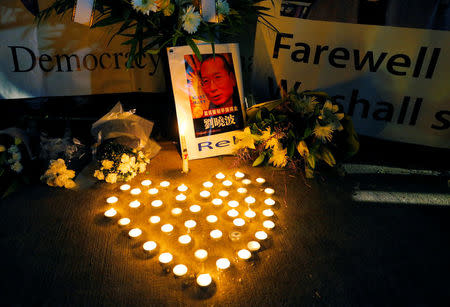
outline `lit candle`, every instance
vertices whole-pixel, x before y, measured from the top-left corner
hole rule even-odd
[[[237,254],[238,254],[238,257],[244,260],[248,260],[251,256],[251,252],[249,250],[245,249],[240,249],[242,250],[239,250]]]
[[[135,201],[131,201],[129,204],[129,207],[132,208],[138,208],[141,204],[138,200],[133,200]]]
[[[210,197],[211,193],[208,191],[204,190],[200,192],[200,196],[203,198],[207,198]]]
[[[157,199],[157,200],[152,201],[151,206],[157,208],[162,206],[163,204],[162,200]]]
[[[152,216],[149,218],[149,222],[153,224],[155,224],[159,223],[161,219],[160,218],[159,216]]]
[[[174,227],[170,224],[165,224],[161,226],[161,231],[165,233],[169,233],[173,231]]]
[[[230,207],[235,208],[239,206],[239,202],[234,200],[230,201],[228,203],[229,208]]]
[[[237,191],[238,193],[243,194],[247,193],[247,189],[242,187],[240,188],[238,188]]]
[[[245,198],[245,202],[249,205],[253,204],[257,201],[256,200],[254,197],[250,196],[249,196]]]
[[[225,177],[225,175],[223,173],[219,172],[215,177],[220,180],[224,179]]]
[[[129,190],[131,187],[129,184],[124,184],[120,186],[120,190],[125,191]]]
[[[212,223],[216,223],[218,220],[217,216],[213,215],[208,215],[206,218],[207,222]]]
[[[239,171],[238,170],[235,174],[236,179],[240,179],[244,177],[245,175],[245,174]]]
[[[119,199],[115,196],[110,196],[112,197],[108,197],[106,201],[108,204],[112,204],[117,202],[118,200]]]
[[[217,229],[213,230],[210,233],[211,238],[216,239],[218,239],[222,237],[222,231],[221,231]]]
[[[233,183],[229,180],[226,180],[222,182],[223,185],[227,187],[231,186],[232,184]]]
[[[275,192],[274,189],[270,188],[266,188],[265,190],[264,188],[264,192],[269,195],[275,194],[273,193]]]
[[[212,200],[213,205],[218,206],[220,206],[223,202],[221,199],[217,198],[216,198]]]
[[[172,254],[171,254],[167,252],[160,254],[159,258],[159,262],[163,264],[167,264],[171,262],[173,259],[173,258]]]
[[[132,195],[139,195],[141,193],[141,189],[137,188],[132,189],[130,192]]]
[[[237,218],[233,220],[233,224],[238,227],[241,227],[245,225],[245,220],[241,218]]]
[[[183,185],[178,186],[177,190],[180,192],[184,192],[188,190],[188,188],[185,184],[181,184]]]
[[[202,261],[206,260],[208,256],[208,252],[206,250],[202,249],[197,249],[199,250],[196,250],[194,254],[196,259],[200,261]]]
[[[275,223],[273,221],[269,220],[265,220],[263,223],[263,227],[265,227],[267,229],[273,229],[275,227]]]
[[[248,185],[251,184],[251,180],[249,179],[243,179],[242,182],[244,185]]]
[[[260,184],[266,183],[264,182],[267,181],[263,178],[260,177],[256,179],[256,182]]]
[[[175,196],[176,200],[176,201],[181,202],[185,201],[187,197],[185,197],[187,196],[183,194],[179,194]]]
[[[207,274],[202,274],[198,275],[197,279],[196,280],[198,285],[202,287],[206,287],[210,285],[212,281],[210,274],[206,273]]]
[[[250,251],[254,252],[259,250],[261,247],[260,243],[256,241],[250,241],[249,243],[248,241],[247,247]]]
[[[255,234],[255,238],[259,240],[263,240],[267,239],[268,236],[266,232],[262,231],[257,231]]]
[[[227,214],[228,216],[233,218],[238,216],[239,214],[239,212],[237,210],[233,209],[229,210],[228,209]]]
[[[189,210],[194,213],[196,213],[200,211],[201,209],[202,208],[198,205],[193,205],[191,206],[190,206]]]
[[[158,193],[160,191],[156,188],[152,188],[148,190],[148,192],[150,195],[154,195]]]
[[[106,211],[105,210],[104,216],[109,218],[114,217],[117,213],[117,211],[113,208],[110,209]]]
[[[172,215],[177,216],[181,214],[182,213],[182,209],[180,208],[173,208],[171,211]]]
[[[220,258],[216,261],[216,265],[217,269],[222,270],[228,269],[230,266],[230,261],[226,258]]]
[[[129,237],[134,238],[135,238],[141,235],[142,234],[142,230],[138,228],[135,228],[131,229],[128,233]]]
[[[190,229],[195,227],[197,225],[196,221],[192,220],[186,220],[184,224],[186,228]]]
[[[161,187],[166,188],[170,186],[170,182],[168,181],[162,181],[160,184]]]
[[[179,243],[185,245],[190,243],[192,239],[191,238],[190,236],[186,234],[187,235],[183,235],[178,238]]]
[[[211,188],[213,185],[213,183],[209,181],[207,181],[203,183],[203,186],[206,188]]]
[[[188,164],[188,152],[187,148],[185,135],[186,127],[186,121],[183,121],[179,126],[180,141],[180,145],[182,158],[182,172],[184,173],[188,173],[189,169]]]
[[[267,205],[272,206],[276,203],[275,202],[272,198],[269,198],[265,199],[264,203]]]
[[[274,214],[274,212],[270,209],[264,209],[266,210],[262,210],[264,211],[262,212],[264,216],[268,217],[272,217]]]
[[[143,244],[143,249],[147,252],[151,252],[155,250],[157,246],[156,242],[152,241],[148,241]]]
[[[179,264],[174,266],[173,271],[174,275],[178,276],[179,277],[183,276],[187,273],[188,269],[184,264]]]
[[[130,224],[131,220],[128,218],[121,218],[118,222],[119,225],[121,226],[125,226],[129,224]]]
[[[150,186],[152,183],[152,181],[148,179],[144,180],[141,182],[141,186],[142,185],[146,187]]]
[[[247,217],[250,218],[254,218],[256,216],[256,212],[250,209],[248,210],[243,214]]]
[[[222,190],[219,192],[219,196],[223,197],[227,197],[229,194],[229,192],[224,190]]]

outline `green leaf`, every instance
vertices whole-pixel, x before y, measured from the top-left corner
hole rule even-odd
[[[266,154],[264,151],[263,153],[261,153],[259,157],[256,159],[255,160],[252,165],[254,167],[258,166],[259,165],[264,162],[264,161]]]
[[[336,161],[333,155],[329,149],[324,146],[322,146],[321,149],[320,156],[322,160],[326,162],[329,166],[333,167],[336,165]]]
[[[315,167],[315,160],[316,160],[314,155],[312,154],[311,154],[306,157],[306,161],[310,168],[314,169]]]
[[[262,120],[262,110],[259,110],[256,114],[256,120],[257,122],[261,122]]]
[[[305,174],[306,178],[310,178],[308,179],[314,178],[314,169],[309,167],[308,165],[305,165]]]
[[[295,134],[292,129],[289,129],[288,133],[288,137],[295,139],[296,138]]]
[[[290,158],[291,157],[294,155],[295,151],[295,142],[293,141],[291,141],[288,146],[287,150],[287,154]]]
[[[123,16],[111,16],[104,18],[94,24],[93,24],[91,28],[108,26],[111,25],[118,23],[125,20],[124,19]]]
[[[194,53],[197,57],[199,61],[202,61],[202,57],[197,45],[195,43],[190,37],[187,37],[186,40],[189,46],[190,46]]]

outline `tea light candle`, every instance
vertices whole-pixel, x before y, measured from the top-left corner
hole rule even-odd
[[[182,209],[180,208],[173,208],[171,211],[172,215],[177,216],[181,214],[182,213]]]
[[[223,197],[227,197],[229,194],[229,192],[224,190],[222,190],[218,193],[219,195],[219,196]]]
[[[268,217],[272,217],[274,214],[274,212],[270,209],[264,209],[266,210],[262,210],[264,211],[262,212],[264,216]]]
[[[210,197],[211,193],[208,191],[204,190],[200,192],[200,196],[203,198],[207,198]]]
[[[217,198],[216,198],[212,200],[213,205],[218,206],[222,205],[223,201],[221,199]]]
[[[255,234],[255,238],[259,240],[264,240],[268,238],[268,236],[266,232],[262,231],[257,231]]]
[[[161,219],[160,218],[159,216],[152,216],[149,218],[149,222],[153,224],[155,224],[159,223]]]
[[[134,238],[138,237],[142,234],[142,230],[138,228],[135,228],[131,229],[128,233],[129,237]]]
[[[267,205],[272,206],[276,203],[275,202],[272,198],[269,198],[265,199],[264,203]]]
[[[197,225],[196,221],[192,220],[186,220],[184,224],[186,228],[190,229],[195,227]]]
[[[219,172],[215,177],[220,180],[225,178],[225,175],[223,173]]]
[[[173,259],[173,258],[172,254],[171,254],[167,252],[160,254],[159,258],[159,262],[163,264],[167,264],[171,262]]]
[[[226,180],[222,182],[223,185],[227,187],[231,186],[232,184],[233,183],[229,180]]]
[[[239,206],[239,202],[234,200],[230,201],[228,203],[229,208],[230,207],[235,208]]]
[[[217,229],[213,230],[210,233],[211,238],[216,239],[218,239],[222,237],[222,231],[221,231]]]
[[[256,216],[256,212],[250,209],[248,210],[243,214],[247,217],[250,218],[254,218]]]
[[[178,186],[177,190],[180,192],[184,192],[188,190],[188,188],[185,184],[181,184],[183,185]]]
[[[200,261],[202,261],[206,260],[208,256],[208,252],[206,250],[202,249],[197,249],[199,250],[196,250],[194,254],[196,259]]]
[[[251,184],[251,180],[249,179],[243,179],[242,182],[244,185],[248,185]]]
[[[173,231],[174,227],[170,224],[165,224],[161,226],[161,231],[165,233],[169,233]]]
[[[151,185],[152,183],[152,181],[147,179],[145,181],[144,179],[141,183],[141,185],[147,187]]]
[[[233,220],[233,224],[238,227],[241,227],[245,225],[245,220],[241,218],[237,218]]]
[[[217,216],[213,215],[208,215],[206,218],[207,222],[212,223],[216,223],[218,220]]]
[[[198,275],[197,279],[196,280],[198,285],[202,287],[206,287],[210,285],[212,283],[212,279],[210,275],[211,274],[205,273],[207,274],[202,274]]]
[[[245,175],[245,174],[239,171],[238,170],[235,174],[236,179],[242,179]]]
[[[137,188],[132,189],[130,192],[132,195],[139,195],[141,193],[141,189]]]
[[[138,200],[133,200],[135,201],[131,201],[129,204],[129,207],[132,208],[138,208],[141,204]]]
[[[220,258],[216,261],[216,265],[217,269],[222,270],[228,269],[230,266],[230,261],[226,258]]]
[[[183,194],[179,194],[177,195],[176,195],[175,199],[177,200],[175,201],[181,202],[185,201],[187,197],[185,197],[187,196]]]
[[[202,208],[198,205],[194,205],[190,206],[189,210],[194,213],[198,213],[201,209]]]
[[[119,225],[121,226],[125,226],[130,224],[131,220],[128,218],[121,218],[118,222]]]
[[[170,186],[170,182],[168,181],[162,181],[160,184],[161,187],[166,188]]]
[[[213,187],[213,183],[209,181],[207,181],[203,183],[203,185],[205,188],[209,188]]]
[[[110,209],[106,211],[105,210],[104,216],[109,218],[114,217],[117,213],[117,211],[113,208]]]
[[[263,227],[265,227],[267,229],[273,229],[275,227],[275,223],[273,221],[269,220],[265,220],[263,223]]]
[[[120,186],[120,190],[125,191],[129,190],[131,187],[129,184],[124,184]]]
[[[152,241],[148,241],[143,244],[143,248],[146,252],[150,252],[155,250],[157,246],[156,242]]]
[[[260,243],[256,241],[250,241],[249,243],[248,241],[247,247],[250,251],[254,252],[259,250],[261,247]]]
[[[238,193],[243,194],[247,193],[247,189],[242,187],[240,188],[238,188],[237,191]]]
[[[112,204],[117,202],[118,200],[119,199],[115,196],[110,196],[112,197],[108,197],[106,201],[108,204]]]
[[[163,204],[162,200],[157,199],[157,200],[152,201],[151,206],[157,208],[162,206]]]
[[[156,188],[152,188],[148,190],[148,193],[151,195],[155,195],[160,191]]]
[[[237,252],[239,258],[244,260],[248,260],[251,256],[251,252],[249,250],[245,249],[242,249],[238,251],[238,254]]]
[[[274,192],[274,189],[270,188],[265,188],[264,191],[266,194],[270,195],[274,194],[275,190]]]
[[[245,198],[245,202],[249,205],[253,204],[257,201],[256,200],[254,197],[250,196],[249,196]]]
[[[256,181],[258,184],[262,184],[265,183],[266,180],[263,178],[260,177],[256,179]]]
[[[174,275],[178,276],[179,277],[183,276],[187,273],[188,269],[184,264],[179,264],[174,266],[173,271]]]
[[[183,244],[184,245],[189,244],[191,241],[192,240],[190,236],[186,234],[187,235],[183,235],[178,238],[179,243]]]
[[[228,216],[233,218],[238,216],[239,214],[239,212],[237,210],[233,209],[229,210],[228,209],[227,214]]]

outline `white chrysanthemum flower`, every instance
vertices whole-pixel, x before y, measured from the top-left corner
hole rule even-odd
[[[285,167],[287,163],[287,155],[286,157],[287,152],[287,148],[282,149],[284,148],[283,147],[280,142],[277,142],[277,145],[272,148],[273,152],[271,158],[269,159],[269,163],[271,163],[276,167]]]
[[[132,4],[135,10],[136,10],[148,15],[150,11],[155,12],[157,11],[158,7],[156,1],[152,0],[132,0]]]
[[[18,161],[21,160],[21,154],[20,152],[16,152],[12,154],[12,158],[14,161]]]
[[[199,13],[195,11],[195,10],[194,6],[190,5],[186,10],[185,8],[184,14],[182,17],[183,24],[183,28],[189,33],[192,34],[196,32],[199,25],[201,21],[201,17]]]
[[[12,154],[19,152],[19,150],[18,146],[14,145],[13,145],[9,147],[8,152]]]
[[[230,10],[230,8],[228,2],[225,0],[216,0],[216,10],[218,17],[218,22],[222,22],[225,18],[225,16],[229,14]]]
[[[15,163],[11,165],[11,169],[17,173],[20,173],[22,171],[23,167],[21,163],[17,161]]]
[[[322,126],[321,125],[317,123],[312,133],[324,143],[329,142],[333,139],[332,138],[333,129],[330,125]]]

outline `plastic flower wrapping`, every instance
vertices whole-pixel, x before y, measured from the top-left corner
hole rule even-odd
[[[246,162],[251,162],[253,166],[266,165],[271,165],[275,167],[288,167],[296,170],[303,169],[307,178],[312,178],[319,163],[324,163],[331,167],[335,167],[339,161],[346,159],[355,154],[359,148],[359,142],[350,117],[339,111],[339,106],[333,103],[331,99],[326,93],[307,91],[299,93],[293,90],[281,99],[260,104],[248,109],[249,125],[235,136],[238,140],[236,154],[239,159]]]

